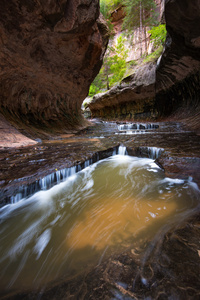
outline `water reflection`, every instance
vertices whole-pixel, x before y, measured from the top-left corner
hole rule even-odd
[[[116,251],[116,246],[122,249],[127,240],[130,242],[137,238],[139,233],[144,232],[148,236],[156,233],[160,226],[178,217],[179,213],[193,208],[198,204],[199,192],[192,183],[181,180],[165,178],[163,173],[152,159],[116,155],[93,165],[70,177],[64,182],[47,191],[42,191],[29,198],[14,204],[3,207],[0,211],[0,284],[1,295],[13,290],[42,287],[49,282],[63,276],[74,275],[88,267],[99,263],[108,252]]]

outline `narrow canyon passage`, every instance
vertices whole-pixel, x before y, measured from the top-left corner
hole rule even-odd
[[[90,0],[8,0],[2,0],[0,12],[0,215],[0,300],[193,300],[200,299],[200,102],[200,0],[136,0],[132,1]]]

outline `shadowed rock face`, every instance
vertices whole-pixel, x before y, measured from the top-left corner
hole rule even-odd
[[[101,67],[103,55],[108,41],[108,33],[106,25],[99,18],[99,0],[61,0],[57,1],[31,0],[10,1],[2,0],[0,14],[0,30],[1,34],[0,43],[0,110],[9,120],[17,123],[23,123],[29,126],[39,127],[43,129],[48,128],[55,131],[60,128],[67,129],[73,129],[82,126],[84,122],[81,115],[81,103],[87,95],[89,87]]]
[[[165,3],[165,16],[168,35],[166,42],[166,48],[156,73],[156,107],[162,117],[168,115],[180,107],[189,107],[191,112],[191,105],[195,110],[199,107],[200,84],[200,2],[197,0],[192,1],[186,0],[175,0],[177,1],[167,0]]]

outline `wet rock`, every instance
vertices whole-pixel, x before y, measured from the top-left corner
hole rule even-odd
[[[44,299],[64,299],[69,298],[80,299],[110,299],[114,298],[129,299],[163,299],[199,299],[199,274],[200,270],[199,261],[199,240],[200,236],[199,225],[199,207],[193,212],[189,211],[178,220],[168,226],[152,240],[147,240],[142,237],[133,244],[127,242],[126,249],[123,253],[115,253],[104,262],[93,268],[89,269],[73,278],[62,278],[57,282],[51,282],[42,295],[37,291],[22,291],[15,295],[8,295],[7,299],[34,299],[40,296]],[[196,183],[200,185],[199,170],[199,162],[200,137],[179,123],[154,123],[156,130],[149,133],[119,136],[115,134],[119,131],[116,122],[104,122],[97,120],[95,124],[76,135],[57,140],[49,140],[28,148],[0,150],[0,169],[1,201],[5,195],[9,196],[15,193],[18,188],[23,185],[28,185],[47,175],[63,168],[80,164],[98,154],[101,159],[113,153],[113,148],[121,143],[127,146],[128,155],[149,156],[153,147],[154,152],[163,148],[156,162],[164,167],[166,175],[187,180],[198,190]]]
[[[31,147],[7,150],[7,149],[0,150],[0,178],[1,184],[0,205],[10,201],[10,198],[24,191],[38,189],[41,180],[52,173],[54,185],[57,181],[55,179],[59,172],[67,168],[83,164],[87,160],[94,158],[97,153],[100,158],[106,157],[106,153],[112,155],[115,147],[121,144],[127,147],[128,154],[136,156],[149,157],[156,159],[160,166],[164,169],[167,176],[177,178],[182,178],[186,180],[191,177],[196,183],[200,185],[200,178],[199,174],[200,162],[199,158],[200,138],[195,133],[185,130],[184,126],[178,123],[158,123],[150,124],[156,129],[138,130],[133,129],[133,134],[128,133],[131,130],[124,130],[122,135],[119,126],[130,128],[130,124],[117,125],[115,122],[104,122],[96,120],[95,126],[90,127],[73,136],[60,136],[60,140],[48,140]],[[144,123],[143,126],[147,128],[150,123]],[[139,124],[133,123],[133,127],[137,127]]]
[[[198,299],[199,295],[199,272],[200,268],[199,257],[199,249],[198,240],[200,236],[199,224],[200,220],[198,208],[196,214],[187,218],[179,224],[176,228],[172,227],[168,232],[164,234],[160,241],[157,240],[149,254],[145,257],[145,261],[135,284],[134,292],[140,297],[145,294],[146,297],[150,297],[154,299],[167,299],[171,298],[178,299]],[[147,281],[148,285],[142,285],[141,283],[143,276],[146,276],[145,269],[149,269],[152,273],[149,279],[147,275]]]
[[[0,111],[6,118],[22,129],[24,128],[34,134],[37,131],[46,130],[51,133],[61,131],[76,129],[87,124],[81,113],[81,103],[87,95],[91,83],[99,71],[108,40],[108,31],[105,21],[99,15],[99,1],[67,0],[45,2],[44,0],[12,1],[2,1],[1,5],[0,20],[1,39],[0,44],[1,75],[0,82]]]
[[[141,124],[140,123],[139,129],[145,129],[145,126]]]

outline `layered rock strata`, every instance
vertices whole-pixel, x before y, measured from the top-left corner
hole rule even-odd
[[[92,117],[99,117],[109,119],[154,119],[157,113],[154,109],[155,95],[155,64],[150,63],[145,65],[140,68],[133,74],[123,80],[119,85],[112,88],[107,92],[102,94],[98,94],[94,96],[92,102],[88,105],[92,113]]]
[[[8,1],[2,0],[1,4],[0,17],[0,30],[1,34],[0,43],[0,112],[10,121],[18,124],[21,129],[25,126],[38,128],[52,131],[72,129],[82,126],[85,122],[81,114],[81,103],[87,95],[91,83],[99,71],[108,40],[108,33],[106,25],[99,16],[99,0],[67,0],[51,1],[38,0]]]

